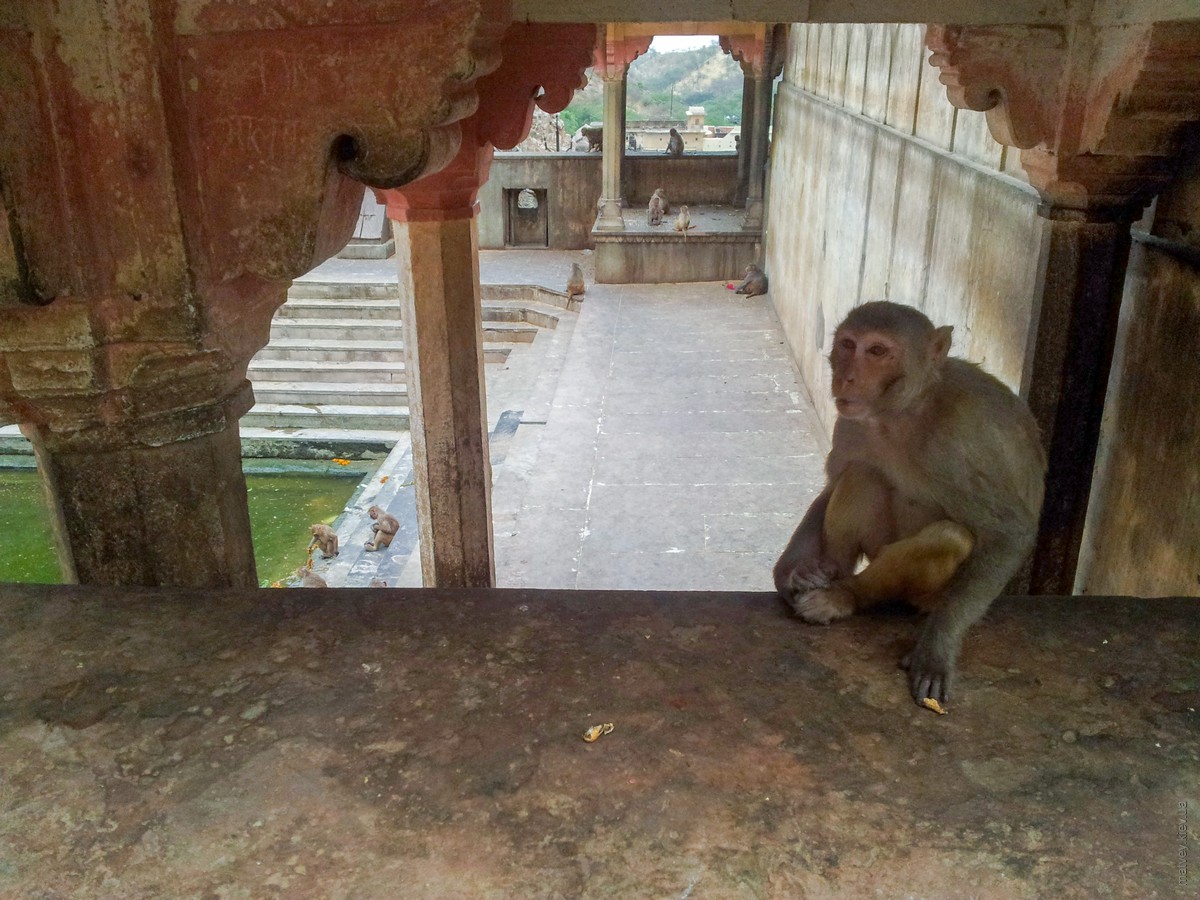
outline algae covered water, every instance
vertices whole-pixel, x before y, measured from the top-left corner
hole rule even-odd
[[[359,483],[358,477],[319,474],[248,474],[246,480],[256,562],[260,585],[265,586],[285,578],[305,562],[310,538],[308,526],[316,522],[331,523],[340,514]],[[0,533],[5,534],[3,550],[0,554],[0,582],[43,583],[61,583],[61,574],[55,554],[49,513],[36,470],[6,469],[0,471]]]

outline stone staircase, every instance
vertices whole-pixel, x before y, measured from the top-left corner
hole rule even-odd
[[[247,373],[254,386],[256,405],[240,420],[244,449],[264,455],[293,454],[298,444],[312,444],[319,450],[354,456],[353,445],[373,447],[373,452],[385,452],[410,425],[398,289],[394,283],[330,283],[301,280],[292,285],[286,303],[274,314],[270,342],[252,360]],[[505,363],[514,347],[531,343],[541,329],[555,329],[560,317],[578,308],[562,293],[535,286],[484,286],[482,313],[485,363]]]

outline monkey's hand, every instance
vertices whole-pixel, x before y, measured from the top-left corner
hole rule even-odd
[[[916,704],[921,707],[924,698],[931,698],[944,705],[949,695],[954,669],[953,661],[925,640],[919,639],[917,645],[902,661],[901,666],[907,670],[910,692]]]

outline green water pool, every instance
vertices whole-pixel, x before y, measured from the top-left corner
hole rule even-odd
[[[309,536],[308,525],[317,522],[331,523],[341,512],[359,483],[359,477],[303,474],[249,474],[247,478],[248,499],[258,574],[263,587],[286,577],[305,561]],[[61,574],[55,554],[49,515],[36,470],[0,470],[0,534],[5,534],[4,549],[0,556],[0,582],[61,583]]]

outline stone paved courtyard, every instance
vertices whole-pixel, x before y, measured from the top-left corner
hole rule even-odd
[[[481,251],[481,281],[485,284],[536,284],[562,291],[573,260],[583,264],[589,286],[579,315],[514,350],[505,366],[488,365],[488,425],[494,432],[502,415],[519,413],[516,431],[493,443],[494,486],[493,514],[498,584],[503,587],[708,590],[770,590],[770,567],[823,479],[823,440],[806,391],[800,383],[768,297],[745,298],[717,283],[650,285],[595,285],[589,252]],[[342,583],[363,587],[375,576],[393,586],[420,586],[419,560],[410,541],[398,541],[392,553],[359,566],[348,556],[338,567],[358,574]],[[395,261],[335,260],[305,276],[314,280],[379,281],[395,279]],[[412,491],[390,494],[393,511],[404,522]],[[403,447],[381,472],[405,479]],[[342,545],[357,554],[357,540]]]

